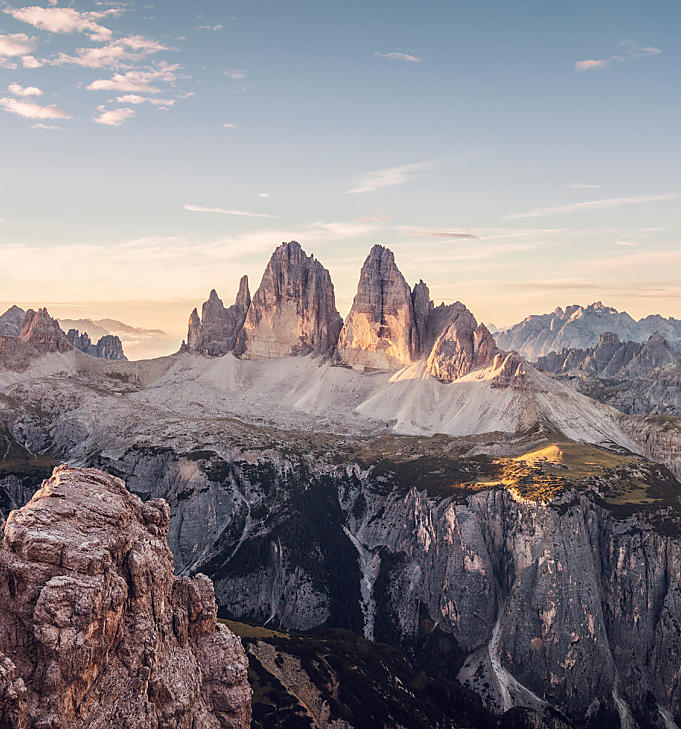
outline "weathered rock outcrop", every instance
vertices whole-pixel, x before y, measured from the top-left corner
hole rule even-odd
[[[552,374],[571,385],[581,392],[630,414],[658,414],[681,415],[681,353],[674,350],[663,336],[656,332],[644,343],[629,341],[622,343],[614,333],[607,332],[601,335],[595,348],[584,349],[564,349],[559,352],[552,352],[538,359],[536,365],[538,369]]]
[[[451,321],[437,338],[428,358],[428,371],[436,378],[447,381],[452,381],[473,371],[491,365],[499,351],[492,336],[483,323],[478,325],[474,317],[463,305],[457,302],[459,308],[451,313]]]
[[[0,366],[15,370],[22,370],[29,366],[31,360],[44,354],[61,353],[73,350],[73,346],[67,339],[56,320],[52,319],[45,308],[41,308],[37,312],[31,309],[27,311],[24,317],[18,336],[0,337]]]
[[[427,286],[421,279],[411,290],[396,264],[391,250],[377,244],[372,249],[362,268],[356,296],[339,338],[336,356],[339,362],[355,367],[365,367],[379,369],[397,369],[427,358],[429,372],[439,379],[452,380],[480,367],[489,366],[498,350],[492,337],[484,325],[478,326],[473,316],[462,303],[435,306]]]
[[[203,305],[201,318],[199,318],[197,310],[193,310],[189,322],[186,349],[190,351],[210,356],[222,356],[234,350],[239,332],[243,326],[251,301],[247,275],[241,278],[235,303],[226,308],[215,290],[211,290],[209,298]]]
[[[9,514],[0,550],[0,725],[5,729],[89,729],[247,729],[250,721],[250,689],[246,679],[247,663],[240,641],[229,630],[216,624],[216,608],[211,581],[199,574],[194,579],[173,577],[173,561],[166,540],[170,510],[162,499],[144,503],[127,491],[122,481],[92,469],[73,469],[59,466],[26,506]]]
[[[0,316],[0,336],[18,336],[20,332],[22,323],[26,312],[18,306],[14,305]]]
[[[86,332],[81,333],[75,329],[70,329],[67,333],[67,339],[75,348],[84,353],[100,359],[115,361],[127,360],[123,350],[122,343],[118,336],[110,335],[106,335],[100,338],[96,344],[93,344],[89,336]]]
[[[410,364],[418,359],[419,349],[419,336],[417,331],[411,291],[406,281],[396,265],[392,251],[380,245],[374,245],[362,267],[357,291],[350,313],[345,321],[338,340],[337,354],[340,361],[348,365],[384,369],[394,369]],[[426,300],[430,301],[426,287],[419,287],[416,292],[418,311],[418,320],[426,324],[428,313]]]
[[[265,359],[309,354],[324,355],[336,344],[343,321],[336,309],[334,290],[329,273],[314,256],[308,256],[296,241],[287,243],[282,243],[274,252],[265,270],[260,286],[254,295],[243,325],[238,337],[235,354],[247,359]]]

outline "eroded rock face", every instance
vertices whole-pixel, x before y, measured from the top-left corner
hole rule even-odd
[[[473,371],[491,365],[499,351],[491,334],[483,324],[478,325],[470,311],[457,301],[458,308],[451,312],[452,320],[437,338],[428,358],[428,371],[436,378],[447,381],[452,381]]]
[[[235,304],[226,308],[215,290],[211,290],[209,298],[203,305],[201,319],[195,308],[191,314],[188,327],[187,350],[211,356],[222,356],[234,350],[238,335],[242,327],[251,302],[247,275],[241,278]]]
[[[57,321],[50,316],[46,308],[42,308],[37,311],[30,309],[26,312],[19,335],[20,339],[34,346],[39,353],[66,352],[73,348],[66,338]]]
[[[91,356],[102,359],[113,361],[127,360],[124,353],[122,343],[118,336],[108,335],[101,337],[96,344],[92,342],[87,332],[80,333],[80,331],[75,329],[70,329],[66,335],[69,342],[77,349]]]
[[[16,305],[11,307],[5,313],[0,316],[0,336],[18,336],[21,329],[21,325],[25,315],[25,311]]]
[[[296,241],[282,243],[274,252],[263,275],[261,283],[253,298],[238,338],[235,354],[247,359],[265,359],[310,354],[320,355],[327,353],[336,343],[343,322],[336,308],[334,290],[329,273],[313,256],[308,256]]]
[[[173,560],[166,541],[170,509],[161,498],[145,503],[127,491],[122,481],[93,469],[71,469],[61,465],[24,508],[11,513],[6,523],[0,553],[0,726],[7,729],[84,729],[91,726],[106,729],[246,729],[250,721],[250,689],[246,678],[247,662],[240,641],[227,628],[216,624],[216,607],[211,580],[200,574],[191,579],[173,577]]]
[[[410,364],[418,358],[419,342],[412,299],[412,293],[406,281],[396,265],[392,251],[380,245],[374,245],[363,265],[356,295],[350,312],[343,326],[338,342],[338,357],[344,364],[383,369],[394,369]],[[428,316],[423,298],[430,299],[425,285],[416,291],[419,320],[426,322]]]
[[[24,370],[30,365],[31,360],[45,354],[68,352],[74,349],[56,320],[51,317],[45,307],[36,311],[29,309],[24,316],[19,334],[15,336],[0,337],[0,366],[6,367],[13,370]]]

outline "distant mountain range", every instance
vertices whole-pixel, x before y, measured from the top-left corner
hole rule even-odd
[[[628,314],[596,302],[586,307],[575,305],[563,309],[559,307],[547,314],[529,316],[512,327],[498,331],[494,335],[498,345],[506,351],[516,351],[531,361],[554,351],[558,352],[564,349],[584,349],[596,346],[601,334],[612,331],[621,341],[644,342],[657,332],[665,338],[673,348],[681,348],[681,320],[670,317],[666,318],[656,314],[645,317],[637,321]]]

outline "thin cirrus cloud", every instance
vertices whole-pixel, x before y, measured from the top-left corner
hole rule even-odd
[[[433,162],[424,162],[376,170],[358,178],[354,187],[346,191],[347,194],[354,194],[371,192],[379,189],[403,184],[423,174],[425,170],[432,166]]]
[[[111,9],[103,11],[83,12],[70,8],[28,6],[20,8],[6,8],[2,11],[17,20],[26,23],[38,29],[56,33],[69,33],[80,32],[89,34],[90,39],[96,41],[106,41],[110,39],[113,31],[97,22],[103,17],[119,14],[117,9]]]
[[[84,48],[77,49],[73,55],[60,53],[52,63],[56,65],[72,64],[87,68],[99,69],[112,66],[116,67],[128,65],[133,62],[137,62],[143,60],[149,56],[164,51],[173,50],[164,44],[140,35],[131,35],[107,43],[100,47]]]
[[[218,207],[207,207],[184,204],[184,209],[191,212],[208,213],[246,217],[265,218],[274,218],[277,216],[261,213],[256,213],[249,211],[226,209]]]
[[[119,127],[126,121],[134,116],[136,112],[132,109],[126,107],[112,110],[107,110],[104,106],[98,107],[98,112],[93,119],[94,122],[106,126]]]
[[[629,197],[613,198],[589,201],[561,206],[535,209],[520,213],[513,214],[505,216],[506,219],[520,219],[593,210],[607,209],[632,205],[673,200],[681,198],[681,193],[673,193],[658,195]]]
[[[24,87],[17,83],[11,83],[8,87],[9,92],[16,96],[22,97],[41,96],[43,92],[39,88],[32,86]]]
[[[53,105],[43,106],[30,101],[21,100],[16,98],[5,97],[0,99],[0,107],[8,112],[25,118],[41,120],[62,119],[70,119],[71,115]]]
[[[662,53],[661,49],[651,46],[641,46],[637,41],[627,40],[620,43],[618,47],[621,49],[619,54],[612,55],[606,58],[594,59],[586,59],[575,62],[574,66],[577,71],[583,72],[591,70],[601,70],[610,68],[614,65],[636,60],[646,57],[658,55]]]
[[[421,58],[411,54],[400,52],[395,51],[384,53],[377,51],[376,50],[373,54],[374,57],[378,57],[387,59],[392,60],[396,60],[406,62],[417,63],[421,62]]]
[[[579,189],[577,190],[586,189],[599,189],[601,186],[598,184],[592,184],[576,183],[574,184],[568,184],[567,187],[571,189]]]

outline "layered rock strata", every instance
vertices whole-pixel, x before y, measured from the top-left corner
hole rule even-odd
[[[46,728],[53,729],[246,729],[250,724],[250,688],[247,681],[247,661],[239,639],[216,621],[216,606],[211,581],[201,574],[191,579],[173,577],[173,560],[166,541],[170,509],[161,498],[144,503],[125,489],[123,481],[93,469],[71,469],[61,465],[24,508],[12,512],[6,521],[0,552],[0,726],[6,729]]]
[[[329,273],[314,256],[308,256],[296,241],[282,243],[274,252],[266,268],[260,285],[253,297],[235,347],[235,354],[246,359],[265,359],[310,354],[319,355],[326,354],[336,343],[343,322],[336,308],[334,289]]]

